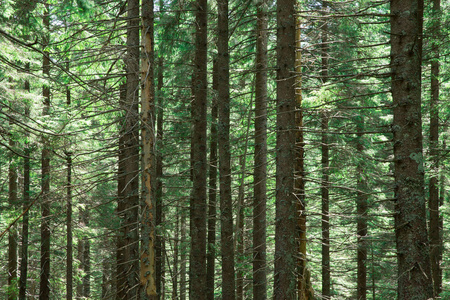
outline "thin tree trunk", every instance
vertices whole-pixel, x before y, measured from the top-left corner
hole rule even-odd
[[[50,146],[47,137],[43,136],[43,146],[41,162],[42,178],[41,189],[42,187],[41,222],[41,248],[40,271],[40,283],[39,300],[46,300],[50,298],[50,285],[49,281],[50,273],[50,199],[49,195],[50,187]],[[43,41],[43,71],[44,77],[48,79],[50,75],[50,68],[49,51],[44,49],[47,48],[49,41],[49,29],[50,25],[49,6],[48,2],[44,2],[45,9],[43,19],[44,27],[47,32],[44,36]],[[46,117],[49,113],[50,107],[50,87],[47,85],[43,85],[43,98],[44,103],[42,115]]]
[[[322,297],[325,299],[330,299],[331,295],[330,256],[330,234],[329,211],[329,159],[328,124],[328,113],[324,111],[321,116],[322,144],[321,148],[322,154],[321,162],[322,164],[322,185],[321,189],[322,205]]]
[[[220,205],[221,217],[221,245],[222,267],[222,299],[227,300],[231,300],[235,299],[235,277],[234,254],[233,229],[232,203],[231,190],[231,161],[230,138],[230,102],[229,79],[229,60],[228,37],[228,0],[217,0],[218,10],[218,67],[219,71],[218,94],[218,104],[219,124],[218,128],[219,158]]]
[[[124,189],[126,185],[125,178],[125,154],[124,150],[125,146],[125,134],[124,136],[125,128],[123,122],[121,122],[119,130],[118,160],[118,173],[117,177],[118,191],[118,203],[117,212],[122,225],[124,207],[125,203],[124,196]],[[124,253],[125,242],[123,238],[123,228],[121,226],[119,235],[117,238],[116,277],[115,281],[116,285],[116,295],[118,300],[126,299],[124,278],[126,270],[125,259],[124,260],[125,251]],[[124,109],[126,100],[126,92],[127,88],[125,84],[120,86],[120,92],[119,105],[121,109]],[[121,119],[123,121],[124,117],[123,115]],[[78,243],[82,243],[81,239]],[[78,291],[77,295],[81,295]],[[78,253],[80,253],[79,249]]]
[[[179,260],[179,252],[180,242],[179,238],[180,226],[180,210],[177,206],[176,210],[176,214],[175,235],[173,261],[173,266],[172,287],[172,300],[174,300],[178,299],[178,290]]]
[[[14,226],[10,228],[8,235],[8,300],[13,300],[17,299],[17,247],[18,249],[17,241],[18,237],[17,232],[17,228],[18,227]],[[17,167],[14,161],[13,157],[13,153],[10,153],[10,157],[8,177],[9,183],[8,202],[10,209],[14,210],[17,206],[18,199],[17,195],[18,183]],[[9,141],[9,145],[11,149],[15,148],[16,144],[11,135]],[[9,122],[11,129],[12,134],[14,121],[13,123],[12,117]],[[9,102],[12,109],[13,102],[14,101]]]
[[[69,300],[73,299],[73,246],[72,223],[72,157],[70,152],[66,152],[67,170],[67,218],[66,222],[67,232],[67,241],[66,276],[66,299]]]
[[[295,67],[295,35],[296,27],[294,0],[277,0],[277,118],[276,125],[277,129],[276,156],[276,198],[275,241],[274,294],[274,300],[296,299],[297,281],[296,267],[297,263],[297,224],[296,199],[294,193],[294,163],[296,154],[295,147],[295,134],[296,130],[295,115],[296,106],[295,87],[295,77],[292,73]]]
[[[181,259],[180,266],[180,300],[186,300],[186,270],[187,270],[186,266],[187,262],[186,251],[185,247],[187,246],[186,237],[186,218],[185,213],[181,211],[180,214],[180,228],[180,241],[182,252],[181,250],[180,261]]]
[[[368,232],[367,225],[367,208],[368,210],[367,183],[364,173],[364,143],[363,138],[364,126],[364,117],[359,115],[357,125],[357,137],[358,137],[356,149],[359,156],[356,170],[357,176],[357,232],[357,244],[358,242],[357,251],[357,300],[367,300],[367,242],[366,240]]]
[[[163,205],[162,200],[162,184],[163,170],[162,151],[163,129],[164,109],[163,111],[164,103],[164,98],[162,97],[163,79],[163,60],[161,57],[158,62],[159,67],[158,80],[158,100],[159,100],[157,112],[157,137],[156,176],[157,183],[156,190],[156,225],[157,227],[163,223],[163,213],[162,209]],[[162,283],[164,279],[164,252],[162,252],[164,241],[162,233],[157,233],[156,238],[156,266],[157,292],[161,299],[165,299],[161,296],[163,296],[164,289],[161,289]]]
[[[153,1],[142,1],[142,39],[143,51],[141,79],[142,89],[142,125],[141,130],[143,149],[142,163],[143,167],[142,182],[143,190],[141,241],[142,247],[140,261],[140,267],[141,299],[157,299],[160,294],[160,276],[158,276],[157,259],[158,239],[155,233],[155,228],[158,224],[158,208],[157,200],[153,198],[155,190],[153,183],[157,181],[153,178],[154,170],[154,125],[155,105],[154,82],[154,6]],[[153,217],[156,210],[156,223]]]
[[[424,178],[421,106],[421,75],[423,20],[423,0],[412,1],[408,0],[391,0],[391,52],[393,115],[393,129],[395,197],[395,226],[398,264],[398,300],[415,299],[429,299],[433,297],[433,286],[431,274],[428,237],[427,232],[424,187]]]
[[[268,59],[267,55],[268,39],[268,1],[265,0],[258,3],[257,10],[256,72],[255,85],[255,142],[254,175],[254,191],[253,214],[253,298],[262,300],[267,299],[266,241],[266,213],[267,191],[266,183],[267,179],[267,73]]]
[[[209,188],[208,219],[208,242],[207,265],[207,300],[214,300],[215,257],[216,255],[215,251],[216,235],[216,210],[217,188],[217,142],[218,138],[217,123],[218,110],[217,105],[217,97],[215,92],[212,98],[211,118],[210,141],[209,173]],[[217,93],[218,85],[218,72],[217,59],[215,59],[213,65],[213,90]]]
[[[307,300],[314,299],[314,292],[310,280],[310,272],[307,266],[307,247],[306,224],[306,211],[305,188],[304,155],[305,157],[304,148],[303,113],[302,102],[302,60],[301,37],[301,26],[300,17],[297,16],[296,21],[296,52],[295,61],[296,83],[295,81],[296,101],[297,107],[295,116],[297,128],[296,135],[296,153],[295,176],[295,187],[294,189],[296,197],[298,220],[299,241],[298,242],[300,259],[299,257],[298,284],[298,300]]]
[[[441,246],[440,225],[438,176],[439,172],[439,104],[439,42],[437,39],[440,33],[440,0],[433,0],[433,27],[432,25],[433,38],[431,46],[433,58],[431,62],[431,88],[430,111],[430,142],[431,170],[431,176],[429,182],[429,206],[430,220],[429,229],[430,251],[431,267],[434,289],[434,296],[438,297],[442,290],[442,280],[440,266],[440,259],[442,250]]]
[[[207,0],[197,0],[196,5],[196,19],[195,48],[196,46],[194,65],[193,88],[194,99],[192,105],[193,125],[192,148],[192,154],[193,188],[190,208],[191,232],[190,277],[190,298],[201,300],[206,299],[206,216],[207,211],[206,198],[206,189],[207,179],[205,170],[207,166],[206,155],[207,148],[206,146],[207,134],[206,134],[207,122],[206,116],[207,104]]]
[[[77,258],[79,262],[78,272],[80,273],[81,281],[80,279],[77,283],[76,294],[76,299],[80,299],[84,296],[83,287],[83,277],[81,277],[84,271],[84,241],[83,237],[78,239],[77,250]],[[83,213],[83,209],[80,209],[79,214],[80,216],[79,225],[82,229],[85,225],[81,216]]]
[[[27,211],[23,214],[22,235],[21,255],[20,268],[19,293],[19,300],[26,300],[27,279],[28,275],[28,250],[29,228],[29,213],[27,209],[30,201],[30,157],[31,153],[29,144],[28,139],[26,139],[24,149],[24,153],[25,155],[23,165],[23,209]],[[26,92],[30,92],[30,85],[28,80],[26,80],[24,88]],[[28,118],[30,114],[30,110],[29,105],[26,105],[25,110],[25,117]],[[30,70],[30,63],[26,63],[25,69],[28,71]],[[26,137],[30,134],[26,133]]]

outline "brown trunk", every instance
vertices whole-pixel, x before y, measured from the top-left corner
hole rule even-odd
[[[162,200],[162,184],[163,170],[162,153],[163,125],[164,113],[163,109],[164,105],[162,94],[163,82],[163,59],[160,57],[158,64],[159,64],[158,83],[158,97],[159,101],[157,117],[157,143],[156,166],[156,178],[157,182],[156,191],[156,225],[157,227],[163,223],[163,214],[162,209],[163,205]],[[163,295],[164,289],[161,289],[161,284],[164,279],[164,253],[162,252],[164,241],[162,234],[158,233],[156,237],[156,273],[157,293],[160,299],[164,299]]]
[[[124,150],[125,146],[125,134],[124,136],[125,129],[123,121],[124,117],[122,115],[119,131],[118,160],[118,172],[117,176],[118,190],[118,203],[117,212],[121,222],[123,218],[124,205],[125,205],[123,192],[126,185],[125,178],[125,154]],[[123,229],[121,226],[117,240],[116,275],[115,283],[116,281],[116,289],[117,299],[126,299],[125,290],[123,277],[124,277],[126,266],[124,256],[124,248]],[[119,105],[121,109],[124,109],[126,100],[126,92],[127,88],[125,84],[120,86],[120,94]],[[82,247],[82,242],[80,239],[79,243]],[[82,295],[78,292],[77,290],[77,295]]]
[[[266,241],[266,213],[267,191],[266,183],[267,179],[267,70],[268,62],[267,52],[268,36],[267,32],[268,28],[268,1],[265,0],[258,3],[257,10],[256,72],[255,85],[255,147],[254,170],[254,191],[253,214],[253,299],[267,299]]]
[[[218,137],[217,128],[217,119],[218,113],[216,93],[214,93],[212,101],[211,116],[210,143],[209,172],[209,192],[208,215],[208,242],[207,265],[207,300],[214,300],[215,257],[216,255],[215,251],[216,235],[216,210],[217,188],[217,141]],[[217,60],[214,60],[213,67],[213,89],[217,93],[218,83],[218,71]]]
[[[84,245],[83,252],[83,271],[84,275],[82,279],[83,293],[82,292],[83,297],[88,298],[90,297],[90,275],[91,277],[90,270],[90,241],[87,237],[83,237],[83,247]],[[85,211],[82,211],[83,224],[87,227],[89,227],[89,211],[87,210],[83,210]]]
[[[302,95],[302,67],[301,32],[301,28],[300,17],[296,17],[296,55],[295,59],[296,85],[296,102],[297,106],[296,111],[296,123],[297,127],[296,136],[296,153],[295,176],[295,186],[294,190],[296,197],[297,212],[298,214],[297,224],[299,233],[299,249],[298,284],[298,300],[307,300],[314,299],[314,292],[310,280],[310,272],[307,266],[307,257],[306,214],[305,186],[304,157],[304,145]]]
[[[12,300],[17,299],[17,247],[18,249],[17,240],[18,238],[16,225],[10,228],[8,235],[8,300]],[[17,192],[18,184],[17,182],[18,178],[17,172],[17,168],[13,159],[13,153],[10,153],[11,157],[10,157],[8,177],[9,182],[8,201],[9,206],[11,210],[15,210],[17,206],[18,202]],[[14,149],[16,144],[11,136],[9,139],[9,145],[11,149]],[[14,123],[12,119],[10,119],[11,135],[13,131],[13,127],[12,129]],[[10,105],[12,108],[13,103],[11,100]]]
[[[230,139],[230,103],[229,80],[229,60],[228,37],[228,0],[217,0],[218,10],[218,68],[219,72],[218,79],[218,104],[219,124],[218,128],[219,158],[220,205],[221,221],[221,245],[222,267],[222,299],[235,299],[235,277],[234,254],[233,231],[232,201],[231,192],[231,162]]]
[[[173,266],[172,287],[172,300],[174,300],[178,299],[178,287],[179,265],[179,252],[180,242],[179,238],[180,226],[180,211],[178,207],[176,209],[176,215],[175,234],[173,260]]]
[[[181,250],[180,258],[181,262],[180,263],[180,300],[186,300],[186,269],[187,259],[186,254],[185,247],[187,247],[186,234],[186,217],[184,212],[181,212],[180,215],[180,241],[182,252]]]
[[[20,269],[19,292],[19,300],[26,300],[27,277],[28,273],[28,250],[29,228],[29,213],[27,209],[30,201],[30,157],[31,153],[29,144],[28,139],[26,139],[24,149],[24,153],[25,155],[23,165],[23,209],[27,211],[23,214],[22,237]],[[25,110],[25,117],[28,118],[30,114],[30,110],[29,105],[26,105]],[[30,92],[30,85],[27,79],[24,87],[26,92]],[[25,68],[28,72],[30,69],[30,64],[27,62]],[[28,136],[28,132],[26,135]]]
[[[196,25],[195,44],[196,50],[195,54],[193,84],[194,98],[192,105],[193,124],[192,147],[193,151],[192,162],[193,188],[190,209],[191,231],[190,278],[190,298],[201,300],[206,299],[206,215],[207,210],[206,199],[206,186],[207,180],[205,171],[207,166],[206,155],[206,140],[207,136],[206,132],[207,122],[206,116],[207,102],[207,0],[197,0],[196,5]]]
[[[393,130],[395,195],[396,200],[395,225],[398,266],[398,299],[429,299],[433,297],[433,288],[430,265],[429,246],[427,232],[424,187],[424,178],[421,106],[421,79],[423,12],[423,0],[391,0],[391,55],[393,112],[394,116],[392,130]]]
[[[67,252],[66,265],[67,263],[66,272],[66,299],[69,300],[73,299],[73,246],[72,223],[72,157],[70,152],[66,152],[67,170],[67,218],[66,222],[67,234]]]
[[[367,210],[368,206],[367,199],[368,201],[367,192],[367,184],[364,173],[364,144],[363,140],[364,124],[364,120],[363,116],[359,116],[357,125],[357,144],[356,148],[358,156],[358,162],[356,170],[357,176],[357,221],[357,300],[366,300],[367,296],[367,270],[366,266],[367,262],[367,243],[366,239],[368,231],[367,228]]]
[[[43,147],[41,161],[41,170],[42,181],[41,185],[42,191],[41,218],[41,249],[40,272],[40,283],[39,300],[46,300],[50,298],[50,285],[49,281],[50,273],[50,201],[49,193],[50,189],[50,146],[47,137],[43,136]],[[49,42],[49,29],[50,25],[49,8],[49,4],[44,1],[45,9],[43,20],[44,26],[47,32],[44,36],[43,49],[46,49]],[[43,85],[43,98],[44,103],[42,115],[46,117],[49,113],[50,107],[50,87],[47,85]],[[43,50],[43,71],[44,77],[48,79],[50,75],[50,63],[48,50]]]
[[[143,146],[142,149],[142,197],[141,242],[140,271],[140,278],[141,290],[140,295],[142,299],[157,299],[160,294],[160,274],[158,274],[157,261],[157,253],[159,238],[156,239],[155,228],[158,224],[158,208],[156,203],[156,223],[154,217],[156,199],[152,199],[155,194],[154,181],[155,183],[154,172],[154,125],[155,105],[154,82],[154,6],[153,1],[142,1],[142,43],[143,47],[141,79],[142,93],[141,97],[142,121],[141,133]]]
[[[321,189],[322,205],[322,297],[325,299],[330,299],[331,295],[330,256],[330,235],[329,212],[329,159],[328,124],[328,113],[324,111],[321,116],[322,144],[321,148],[322,154],[321,162],[322,166],[322,185]]]
[[[297,281],[296,267],[297,263],[297,224],[296,199],[294,193],[294,163],[296,154],[295,147],[296,126],[295,119],[296,102],[295,91],[295,77],[293,73],[295,69],[295,36],[296,26],[294,0],[277,0],[277,110],[276,133],[277,137],[276,146],[276,200],[275,239],[274,300],[296,299]]]
[[[431,176],[429,182],[429,208],[430,218],[429,229],[430,251],[431,267],[434,289],[434,296],[438,297],[442,290],[442,281],[440,264],[442,248],[441,248],[440,225],[438,176],[439,170],[439,152],[438,148],[439,142],[439,55],[439,42],[437,39],[440,33],[440,0],[433,0],[433,17],[432,22],[434,22],[432,28],[433,35],[432,46],[432,52],[433,58],[431,64],[431,88],[430,111],[430,145],[431,167]]]
[[[81,237],[79,240],[78,238],[77,251],[77,258],[79,262],[79,266],[78,268],[80,275],[82,274],[84,267],[84,241]],[[77,283],[76,294],[76,299],[81,299],[83,296],[83,283],[82,279]],[[82,223],[81,214],[83,213],[81,209],[80,210],[80,223],[79,225],[81,228],[85,225]]]

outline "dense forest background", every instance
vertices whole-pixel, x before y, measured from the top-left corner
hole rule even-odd
[[[450,299],[450,284],[448,167],[450,163],[446,141],[450,133],[449,2],[414,0],[316,0],[214,0],[126,0],[0,0],[0,299],[8,299],[334,299]]]

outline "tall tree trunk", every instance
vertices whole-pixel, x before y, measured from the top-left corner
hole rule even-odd
[[[276,156],[276,200],[275,241],[274,300],[296,299],[297,279],[296,271],[297,259],[297,233],[296,229],[297,223],[296,201],[294,193],[294,184],[295,138],[296,127],[295,118],[296,101],[295,92],[295,77],[293,73],[295,69],[295,34],[296,28],[294,0],[277,0],[277,119],[276,125],[277,129]]]
[[[209,188],[208,219],[208,238],[207,267],[207,300],[214,300],[215,257],[216,255],[215,251],[216,235],[216,210],[217,188],[217,151],[218,131],[217,126],[218,108],[217,104],[218,100],[215,92],[212,98],[211,118],[210,141],[209,173]],[[215,59],[213,65],[213,90],[217,93],[218,85],[218,70],[217,59]]]
[[[430,251],[431,267],[434,289],[434,296],[438,297],[442,290],[442,282],[440,262],[442,249],[441,246],[440,225],[438,176],[439,172],[439,153],[438,149],[439,143],[439,55],[439,42],[437,39],[440,33],[440,0],[433,0],[433,25],[431,29],[433,38],[431,46],[432,48],[431,75],[431,88],[430,111],[430,142],[431,170],[431,176],[429,182],[429,206],[430,220],[429,229]]]
[[[67,241],[66,276],[66,299],[69,300],[73,299],[73,246],[72,223],[72,157],[70,152],[66,152],[67,170],[67,218],[66,222],[67,234]]]
[[[253,220],[253,299],[267,299],[266,233],[266,213],[267,191],[266,183],[267,179],[267,75],[268,59],[267,55],[268,39],[268,0],[263,0],[258,3],[257,10],[256,72],[255,85],[255,136],[254,181]]]
[[[356,127],[357,125],[357,142],[356,149],[359,157],[356,169],[357,177],[357,222],[357,298],[359,300],[367,300],[367,270],[366,266],[367,262],[367,242],[366,240],[368,232],[367,225],[367,211],[368,207],[367,184],[364,173],[364,143],[363,139],[364,131],[364,117],[359,115]]]
[[[328,124],[329,120],[327,112],[323,111],[321,118],[322,140],[322,144],[321,148],[322,154],[321,162],[322,166],[322,181],[321,185],[322,209],[322,297],[325,299],[330,299],[331,295],[330,256],[330,234],[329,211],[329,159]]]
[[[17,240],[18,238],[16,225],[10,228],[8,235],[8,300],[13,300],[17,299],[17,247],[18,249]],[[14,155],[11,151],[10,156],[8,178],[9,182],[8,201],[9,206],[12,211],[16,209],[18,202],[17,192],[18,184],[17,182],[18,178],[17,171],[17,167],[13,159]],[[9,145],[11,149],[15,148],[16,144],[12,136],[10,136],[9,141]],[[11,135],[13,131],[13,121],[11,117],[9,122],[11,129]],[[11,112],[12,114],[12,111],[13,101],[10,102]]]
[[[181,249],[184,249],[181,251],[180,258],[180,292],[180,300],[186,300],[186,269],[187,261],[186,252],[185,248],[187,247],[186,236],[186,218],[185,214],[182,210],[180,213],[180,239]]]
[[[28,139],[26,139],[24,147],[24,153],[25,155],[23,163],[23,209],[25,212],[23,216],[22,233],[22,237],[20,268],[19,291],[19,300],[26,300],[27,279],[28,275],[28,250],[29,228],[29,215],[28,208],[30,200],[30,157],[31,153]],[[30,115],[30,110],[29,105],[25,105],[25,116],[27,119]],[[30,92],[30,85],[28,79],[25,82],[24,88],[26,92]],[[26,63],[25,69],[28,71],[30,70],[30,63]],[[29,133],[26,133],[27,138],[28,137]]]
[[[139,199],[139,149],[139,72],[139,0],[128,0],[127,7],[128,16],[127,21],[127,46],[126,69],[127,74],[126,79],[126,100],[123,107],[125,115],[124,125],[123,150],[123,165],[124,169],[123,177],[125,185],[122,191],[123,210],[119,212],[122,220],[121,227],[121,238],[123,241],[123,261],[122,278],[118,279],[123,283],[122,289],[119,293],[120,299],[133,299],[139,296],[139,234],[138,221]]]
[[[154,206],[155,200],[153,199],[155,188],[152,184],[157,181],[152,177],[154,173],[154,125],[155,106],[154,93],[154,15],[154,6],[153,1],[142,1],[142,39],[143,51],[141,79],[142,89],[142,125],[141,130],[143,149],[143,161],[142,188],[143,192],[141,240],[142,245],[140,263],[141,299],[157,299],[161,289],[158,290],[158,275],[156,263],[157,257],[156,248],[158,244],[158,239],[155,246],[155,224],[157,227],[158,217],[158,212],[156,206],[156,224],[154,218],[155,209]]]
[[[192,104],[193,126],[192,147],[193,151],[192,162],[193,188],[190,209],[191,231],[190,276],[190,298],[201,300],[206,299],[206,216],[207,209],[206,200],[206,171],[207,164],[206,157],[206,142],[207,134],[206,134],[207,122],[206,116],[207,104],[207,0],[197,0],[196,5],[196,22],[195,45],[196,49],[195,54],[193,83],[194,99]]]
[[[172,300],[174,300],[178,299],[178,286],[179,264],[179,255],[180,239],[179,241],[180,235],[179,237],[180,229],[180,210],[177,206],[176,211],[176,222],[175,226],[176,230],[175,233],[173,261],[173,266],[172,287]]]
[[[329,119],[327,111],[323,111],[321,116],[322,138],[322,185],[321,189],[322,205],[322,296],[325,299],[331,299],[331,278],[330,255],[330,243],[329,204],[329,157],[328,132],[328,125]],[[328,79],[328,25],[326,19],[321,26],[322,31],[321,34],[321,71],[322,83],[325,84]],[[327,10],[328,4],[326,1],[322,1],[322,7],[325,12]]]
[[[84,275],[82,279],[82,288],[83,292],[82,293],[83,297],[88,298],[90,297],[90,279],[91,275],[90,252],[90,242],[88,238],[87,237],[83,237],[83,271]],[[83,210],[81,214],[82,214],[82,220],[83,218],[82,224],[88,228],[89,226],[89,211],[87,210]]]
[[[422,134],[421,101],[421,75],[423,20],[423,0],[391,0],[391,56],[393,111],[394,116],[392,130],[393,130],[395,195],[396,200],[395,213],[395,226],[398,264],[398,299],[429,299],[433,297],[433,286],[432,282],[426,220]]]
[[[307,266],[307,255],[306,216],[305,184],[304,159],[304,142],[302,96],[302,61],[301,38],[301,26],[300,17],[298,15],[296,21],[296,43],[295,70],[296,76],[295,78],[296,112],[295,116],[297,129],[296,136],[295,185],[294,190],[296,197],[296,203],[298,216],[297,223],[299,234],[298,249],[299,253],[298,280],[298,300],[307,300],[314,299],[314,292],[310,280],[310,272]]]
[[[164,103],[164,99],[162,95],[163,81],[163,60],[161,57],[158,62],[158,67],[159,71],[158,76],[158,100],[159,102],[157,112],[157,131],[156,135],[157,141],[156,168],[156,178],[157,182],[156,191],[156,227],[160,226],[163,222],[163,213],[162,209],[163,205],[162,200],[162,190],[163,186],[162,184],[163,170],[162,151],[163,129],[164,109],[163,111]],[[156,270],[157,288],[157,292],[161,299],[164,299],[163,295],[164,289],[160,288],[164,279],[164,256],[163,247],[164,241],[161,231],[156,236]]]
[[[217,44],[218,50],[218,67],[219,71],[218,94],[218,109],[219,119],[218,128],[219,158],[220,203],[221,219],[221,245],[222,267],[222,299],[235,299],[235,277],[234,254],[233,231],[232,201],[231,192],[231,168],[230,133],[230,102],[229,79],[229,60],[228,37],[228,0],[218,0],[218,40]]]
[[[50,285],[49,281],[50,273],[50,199],[49,195],[50,187],[50,153],[51,151],[48,139],[47,137],[43,136],[43,147],[41,161],[41,170],[42,181],[41,185],[42,191],[41,218],[41,249],[40,272],[40,283],[39,300],[46,300],[50,298]],[[45,78],[48,79],[50,75],[50,68],[49,51],[46,49],[49,43],[49,29],[50,25],[49,6],[48,2],[44,2],[45,9],[43,19],[43,21],[46,32],[43,39],[43,73]],[[48,86],[49,82],[43,86],[43,98],[44,103],[42,115],[45,116],[49,115],[50,105],[50,87]]]
[[[83,289],[83,277],[81,277],[84,271],[84,241],[83,237],[78,239],[77,250],[77,258],[79,262],[79,266],[78,268],[80,275],[81,279],[77,282],[76,295],[76,299],[80,299],[84,296]],[[79,225],[82,229],[85,226],[83,222],[83,220],[81,216],[83,213],[83,209],[80,209],[79,215],[80,215]]]
[[[117,211],[121,224],[123,221],[123,212],[125,208],[124,189],[126,185],[125,178],[125,154],[124,150],[125,146],[125,126],[123,122],[125,117],[122,115],[119,131],[118,156],[118,173],[117,177],[118,197],[118,202]],[[116,288],[117,300],[126,299],[124,278],[126,270],[124,255],[125,242],[123,238],[123,227],[120,227],[120,232],[117,239],[116,276],[115,283],[116,281]],[[120,86],[119,106],[122,110],[125,108],[126,96],[126,92],[127,88],[125,84]],[[78,243],[82,243],[81,239]],[[76,293],[80,296],[80,292]],[[78,245],[82,247],[82,244]],[[80,253],[79,249],[78,253]]]

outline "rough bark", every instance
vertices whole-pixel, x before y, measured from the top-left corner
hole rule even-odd
[[[27,209],[29,205],[30,199],[30,153],[31,155],[30,147],[28,139],[26,139],[24,148],[24,152],[25,156],[23,162],[23,209],[26,211],[23,216],[22,231],[21,250],[19,289],[19,300],[25,300],[26,298],[27,281],[28,269],[28,250],[29,228],[29,213]],[[30,92],[30,85],[28,79],[25,82],[24,88],[26,92]],[[29,105],[26,105],[25,110],[25,117],[29,117],[30,113]],[[30,69],[30,64],[27,62],[25,68],[28,72]],[[28,138],[28,133],[25,134]]]
[[[393,129],[395,197],[395,226],[398,264],[398,300],[428,299],[433,297],[433,289],[430,264],[429,247],[427,232],[424,187],[424,176],[422,134],[421,101],[421,72],[422,52],[423,0],[391,0],[391,53],[393,112],[394,116],[392,130]]]
[[[213,64],[213,89],[215,92],[212,98],[211,117],[210,140],[209,174],[209,187],[208,218],[208,238],[207,267],[207,300],[214,300],[215,257],[216,255],[215,251],[216,235],[216,214],[217,184],[217,142],[218,138],[217,123],[218,112],[217,103],[217,94],[216,96],[218,85],[218,73],[217,58]]]
[[[222,299],[235,299],[235,277],[234,254],[233,229],[232,203],[231,190],[231,163],[230,140],[230,102],[229,79],[229,60],[228,37],[228,0],[217,0],[218,10],[218,58],[219,79],[218,86],[218,109],[219,117],[218,128],[219,158],[220,203],[221,223],[221,245],[222,267]]]
[[[154,24],[153,1],[142,1],[142,40],[143,50],[141,71],[142,101],[141,99],[142,119],[141,133],[143,146],[142,163],[142,198],[141,241],[140,270],[140,278],[141,290],[140,294],[142,299],[158,299],[159,291],[157,281],[158,276],[156,266],[156,249],[157,243],[155,232],[156,223],[154,219],[155,207],[156,199],[153,199],[155,189],[153,185],[154,180],[153,176],[154,172],[154,130],[155,101],[154,88]]]
[[[322,141],[321,151],[322,177],[321,189],[322,207],[322,218],[321,222],[322,230],[322,297],[325,299],[330,299],[331,295],[331,283],[330,260],[330,234],[329,211],[329,159],[328,124],[329,121],[328,114],[325,110],[321,117]]]
[[[438,179],[439,169],[439,153],[438,149],[439,143],[439,73],[439,41],[437,39],[440,33],[440,0],[433,0],[433,25],[431,29],[433,34],[433,39],[431,43],[432,56],[431,67],[431,88],[430,111],[430,145],[431,167],[431,175],[429,181],[429,208],[430,218],[429,229],[430,251],[431,267],[434,290],[434,296],[438,297],[442,290],[442,281],[440,264],[442,249],[441,247],[439,195]]]
[[[67,218],[66,222],[67,236],[67,243],[66,274],[66,299],[69,300],[73,299],[73,246],[72,221],[72,157],[70,152],[66,153],[67,171]]]
[[[363,116],[359,116],[356,126],[357,126],[357,143],[356,148],[358,155],[358,161],[356,169],[357,181],[357,197],[356,201],[357,211],[357,300],[367,300],[367,270],[366,266],[367,262],[367,247],[368,247],[366,239],[368,233],[367,224],[367,210],[368,208],[367,183],[364,173],[364,143],[363,139],[364,125],[364,120]]]
[[[47,137],[43,136],[43,146],[41,160],[41,186],[42,192],[41,217],[41,248],[40,271],[40,283],[39,300],[46,300],[50,298],[50,285],[49,281],[50,273],[50,198],[49,194],[50,188],[50,155],[51,149]],[[50,66],[49,53],[46,49],[49,42],[49,29],[50,25],[49,6],[48,2],[44,2],[45,9],[43,19],[44,26],[47,31],[43,39],[43,73],[45,78],[49,78],[50,74]],[[43,99],[44,103],[42,115],[45,116],[49,115],[50,105],[50,88],[46,83],[43,87]]]
[[[295,11],[294,7],[295,1],[291,0],[277,0],[277,107],[276,134],[277,138],[276,145],[276,198],[275,241],[274,300],[296,299],[297,279],[296,269],[297,263],[297,223],[296,200],[294,193],[295,130],[296,125],[295,120],[296,99],[295,94],[295,78],[294,74],[295,68]]]
[[[192,103],[193,128],[192,145],[193,152],[192,161],[193,188],[190,209],[191,232],[190,275],[190,298],[195,299],[202,300],[206,298],[206,216],[207,209],[206,200],[207,196],[206,193],[207,179],[205,170],[207,166],[206,155],[207,148],[206,145],[206,135],[207,121],[206,116],[207,102],[207,0],[197,0],[196,5],[196,17],[195,50],[193,85],[194,99]]]
[[[10,227],[8,234],[8,300],[12,300],[17,299],[17,251],[18,245],[17,241],[18,237],[17,232],[17,226]],[[9,186],[8,193],[8,202],[10,209],[15,210],[16,206],[17,208],[18,200],[17,192],[18,186],[18,180],[17,167],[14,161],[13,157],[13,153],[10,153],[10,157],[8,175]],[[11,136],[9,139],[9,147],[14,150],[16,143]],[[11,132],[13,132],[13,127],[12,129],[14,123],[12,119],[10,119]],[[12,106],[14,102],[10,101],[10,106]]]
[[[158,62],[158,67],[159,71],[158,76],[158,102],[159,100],[157,111],[157,130],[156,137],[157,141],[156,166],[156,217],[156,223],[157,229],[164,221],[164,215],[162,209],[163,205],[162,200],[162,184],[163,170],[162,151],[163,129],[164,109],[163,111],[164,103],[164,98],[162,97],[163,79],[163,60],[161,57]],[[156,238],[156,273],[157,293],[161,299],[164,299],[162,292],[161,286],[164,279],[164,250],[164,239],[161,233],[157,233]]]
[[[268,0],[259,1],[257,8],[256,51],[255,104],[255,143],[254,166],[254,189],[253,212],[253,299],[267,299],[266,232],[266,228],[267,178],[267,76],[268,58],[267,54],[268,40]]]

